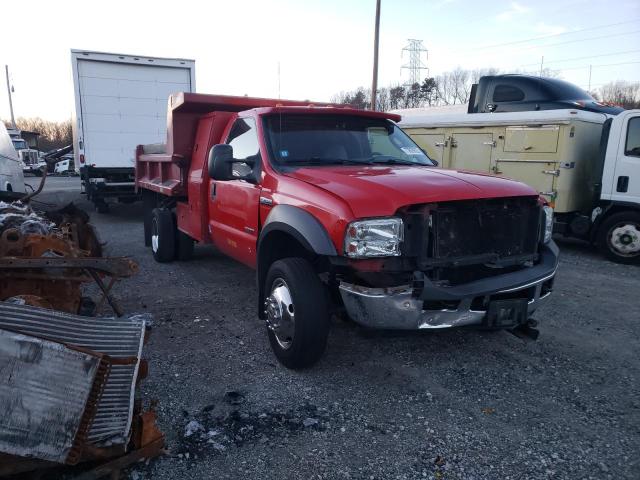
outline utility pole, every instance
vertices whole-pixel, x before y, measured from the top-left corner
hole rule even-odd
[[[377,85],[378,77],[378,61],[379,39],[380,10],[381,6],[381,0],[376,0],[375,30],[374,37],[374,50],[373,69],[373,73],[371,93],[371,110],[376,110]]]
[[[542,56],[541,59],[540,70],[539,77],[543,76],[542,75],[543,70],[544,56]]]
[[[11,118],[12,125],[13,129],[16,129],[16,126],[14,114],[12,102],[12,88],[10,84],[9,77],[8,65],[5,65],[6,78],[7,88],[9,103]]]
[[[589,75],[588,88],[588,92],[592,91],[591,90],[591,86],[592,72],[592,65],[589,65]]]

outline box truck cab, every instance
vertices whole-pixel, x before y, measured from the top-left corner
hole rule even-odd
[[[23,173],[29,173],[38,176],[42,176],[42,169],[46,167],[46,163],[40,160],[39,151],[30,147],[27,142],[22,136],[21,130],[12,128],[7,130],[15,151],[20,162]]]
[[[565,110],[554,109],[545,111],[432,115],[422,112],[402,111],[403,119],[400,125],[427,154],[439,161],[442,167],[480,171],[516,179],[532,186],[554,206],[555,233],[585,239],[596,244],[612,260],[623,263],[640,262],[640,193],[640,159],[638,155],[638,134],[639,110],[624,111],[613,117],[605,114],[573,109]]]
[[[559,253],[551,237],[552,211],[534,189],[516,181],[486,175],[434,168],[434,164],[396,124],[399,115],[350,109],[342,106],[316,106],[304,102],[182,93],[169,100],[167,145],[138,145],[136,182],[143,195],[145,218],[145,240],[158,262],[189,258],[195,242],[213,244],[223,253],[257,270],[258,316],[265,321],[270,342],[278,359],[289,368],[307,367],[319,359],[325,348],[332,313],[341,312],[364,327],[390,329],[437,329],[459,327],[518,329],[533,334],[531,314],[550,297]]]
[[[166,135],[166,98],[175,91],[195,91],[195,61],[185,59],[175,59],[74,50],[71,50],[75,104],[73,128],[74,160],[76,170],[80,174],[83,191],[99,212],[107,212],[111,201],[115,200],[126,203],[137,200],[134,183],[135,147],[138,142],[154,143],[163,142]]]

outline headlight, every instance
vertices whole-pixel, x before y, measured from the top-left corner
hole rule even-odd
[[[553,228],[553,208],[549,206],[545,206],[543,207],[545,214],[545,227],[544,234],[543,243],[547,243],[551,240]]]
[[[344,249],[345,255],[354,258],[383,257],[400,255],[400,245],[403,240],[404,232],[402,219],[398,218],[382,218],[367,220],[357,221],[350,223],[347,227],[345,236]]]

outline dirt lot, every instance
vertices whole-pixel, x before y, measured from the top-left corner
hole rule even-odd
[[[146,354],[150,361],[151,376],[143,384],[143,397],[159,400],[160,423],[167,436],[170,455],[131,470],[131,478],[176,479],[241,478],[245,479],[286,478],[439,479],[640,478],[640,268],[610,263],[579,243],[560,243],[562,255],[553,299],[537,313],[541,334],[538,342],[524,341],[506,332],[449,331],[421,334],[368,334],[353,324],[335,320],[325,358],[314,369],[297,374],[279,366],[270,350],[264,327],[255,315],[255,279],[252,271],[207,247],[197,247],[193,261],[163,265],[155,263],[143,243],[140,205],[119,205],[109,215],[91,214],[111,254],[133,256],[140,264],[140,275],[120,284],[116,292],[127,312],[152,312],[156,320]],[[78,193],[78,179],[52,178],[41,200],[58,203],[74,200],[91,211]]]

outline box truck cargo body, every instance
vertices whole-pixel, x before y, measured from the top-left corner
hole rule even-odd
[[[173,93],[180,91],[195,92],[195,61],[186,59],[173,59],[71,50],[75,103],[75,113],[73,127],[75,166],[81,177],[83,190],[99,211],[107,211],[109,198],[127,203],[137,200],[134,185],[135,149],[142,139],[149,143],[163,143],[166,139],[166,113],[168,97]]]

